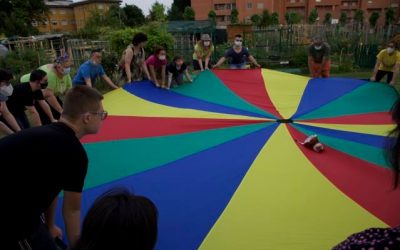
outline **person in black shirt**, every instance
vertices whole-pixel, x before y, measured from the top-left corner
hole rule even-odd
[[[184,75],[185,74],[189,82],[192,82],[192,78],[189,74],[187,66],[184,62],[183,57],[178,55],[174,57],[173,62],[167,65],[166,72],[167,72],[168,82],[167,89],[170,89],[171,85],[171,83],[173,87],[177,87],[177,86],[182,84]]]
[[[220,58],[218,62],[214,66],[213,68],[219,67],[222,63],[224,63],[227,58],[228,60],[230,69],[245,69],[246,67],[246,62],[248,58],[256,67],[261,67],[257,62],[255,58],[251,55],[250,54],[248,50],[242,46],[243,40],[241,35],[237,34],[235,37],[234,45],[226,51],[224,56]]]
[[[2,197],[3,203],[2,208],[4,217],[1,224],[6,228],[4,236],[5,242],[0,242],[1,249],[18,249],[22,248],[37,249],[54,249],[54,239],[61,237],[62,232],[55,224],[55,209],[60,191],[64,191],[63,202],[63,216],[66,229],[66,235],[71,245],[78,239],[80,232],[80,212],[82,191],[88,165],[87,155],[79,139],[88,134],[97,133],[103,120],[107,117],[107,113],[103,109],[101,101],[103,97],[96,89],[85,86],[75,86],[66,93],[63,112],[58,122],[39,127],[30,128],[8,136],[0,140],[1,161],[9,167],[2,174],[1,190],[4,190]],[[41,220],[41,216],[44,212],[44,221]],[[3,180],[8,180],[10,186]]]
[[[35,107],[35,103],[38,102],[40,106],[49,118],[52,123],[56,121],[53,116],[51,110],[49,106],[45,100],[41,89],[45,89],[47,86],[47,75],[45,71],[38,69],[31,72],[30,79],[30,83],[24,83],[16,85],[12,94],[7,101],[7,104],[11,113],[13,114],[20,127],[23,129],[29,128],[30,124],[24,110],[28,110],[31,117],[32,125],[34,126],[38,126],[42,125],[38,111]]]

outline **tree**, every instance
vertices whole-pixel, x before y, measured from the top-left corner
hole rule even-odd
[[[279,14],[277,12],[273,12],[271,15],[271,25],[278,25],[279,23]]]
[[[393,24],[393,23],[395,19],[395,10],[392,8],[388,8],[385,13],[385,25],[388,26],[389,24]]]
[[[259,26],[261,21],[261,16],[256,14],[255,14],[253,15],[252,15],[250,19],[253,25],[255,26]]]
[[[89,31],[89,34],[92,30],[92,32],[96,32],[100,27],[109,27],[118,28],[123,27],[127,19],[126,20],[125,12],[117,5],[111,5],[108,11],[104,13],[96,9],[92,10],[90,18],[88,18],[85,24],[85,30]]]
[[[183,12],[179,10],[180,9],[176,6],[178,5],[172,4],[171,8],[168,11],[168,20],[173,21],[179,20],[183,20]]]
[[[232,8],[231,15],[231,24],[237,24],[239,21],[238,17],[239,13],[237,9],[235,7],[233,10]]]
[[[311,24],[317,23],[316,22],[318,19],[318,13],[316,9],[313,9],[310,13],[309,17],[308,18],[308,23]]]
[[[191,5],[190,0],[174,0],[172,4],[170,9],[168,11],[168,20],[183,20],[183,15],[185,7],[189,6]]]
[[[126,17],[125,24],[126,26],[130,27],[144,24],[145,22],[145,18],[141,9],[135,5],[125,5],[122,9]]]
[[[270,25],[271,21],[271,18],[268,10],[266,8],[261,15],[260,26],[266,26]]]
[[[194,9],[189,6],[188,6],[186,7],[185,7],[183,15],[183,19],[186,20],[195,20],[195,13]]]
[[[332,14],[328,12],[328,13],[325,14],[324,22],[322,22],[326,25],[328,25],[332,24]]]
[[[362,25],[364,21],[364,14],[363,10],[359,9],[357,10],[356,11],[354,17],[355,24],[356,23],[360,25]]]
[[[342,27],[343,26],[347,23],[347,13],[345,12],[341,12],[341,14],[339,19],[339,23]]]
[[[290,12],[286,12],[285,17],[286,22],[289,24],[297,24],[301,22],[301,18],[300,14],[296,13],[298,12],[288,11]]]
[[[165,6],[162,4],[158,2],[155,2],[151,7],[150,11],[149,18],[151,21],[157,21],[162,22],[166,21]]]
[[[374,28],[375,27],[380,16],[380,13],[375,11],[371,14],[371,15],[369,19],[369,23],[371,28]]]
[[[48,7],[45,5],[44,0],[0,0],[0,21],[0,34],[2,33],[8,36],[17,35],[26,36],[38,33],[38,31],[35,27],[31,26],[33,21],[38,22],[43,22],[47,19],[48,11]]]
[[[216,24],[216,12],[214,10],[210,10],[208,14],[208,17],[213,24]]]

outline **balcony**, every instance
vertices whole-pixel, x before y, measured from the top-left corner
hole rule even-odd
[[[288,8],[293,7],[305,7],[305,5],[306,5],[304,0],[286,0],[286,6],[287,8],[290,7]]]

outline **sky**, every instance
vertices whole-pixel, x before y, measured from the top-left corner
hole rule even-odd
[[[157,0],[123,0],[121,6],[125,6],[125,4],[132,5],[132,4],[135,5],[141,9],[142,9],[144,15],[148,15],[151,7],[156,1]],[[173,0],[158,0],[158,2],[163,4],[166,6],[166,10],[170,8],[172,4]]]

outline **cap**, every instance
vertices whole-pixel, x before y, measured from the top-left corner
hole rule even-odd
[[[206,41],[211,41],[210,35],[208,34],[202,34],[201,36],[201,40]]]

